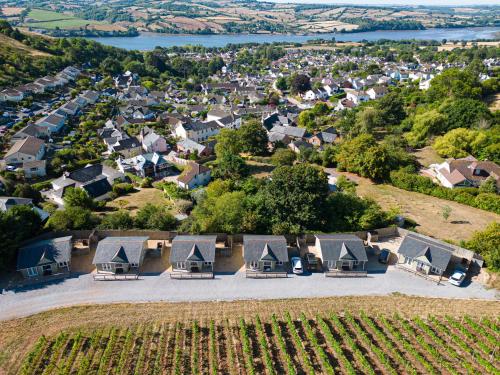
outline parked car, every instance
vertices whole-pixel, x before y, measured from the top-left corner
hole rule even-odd
[[[303,272],[303,268],[302,259],[299,257],[292,257],[291,260],[292,266],[292,270],[294,274],[302,274]]]
[[[460,269],[456,269],[451,276],[448,281],[449,281],[449,283],[455,286],[461,286],[466,277],[466,273],[464,270]]]
[[[387,264],[389,261],[391,253],[390,251],[386,249],[382,249],[379,255],[378,260],[380,263]]]
[[[8,171],[14,171],[18,168],[16,166],[8,165],[7,165],[5,169]]]

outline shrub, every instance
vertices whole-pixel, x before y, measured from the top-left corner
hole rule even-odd
[[[128,183],[115,183],[112,188],[113,192],[117,197],[120,196],[128,194],[134,191],[134,188],[132,184]]]

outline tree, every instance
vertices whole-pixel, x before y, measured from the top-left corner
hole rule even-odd
[[[41,219],[37,213],[28,205],[17,205],[5,212],[0,212],[0,269],[4,269],[14,267],[14,263],[19,246],[22,241],[35,237],[40,232],[41,226]]]
[[[275,169],[272,174],[269,182],[264,191],[264,202],[266,208],[266,212],[270,219],[270,223],[273,227],[273,232],[276,233],[286,230],[301,231],[306,230],[321,229],[324,224],[325,202],[328,195],[328,183],[326,175],[320,170],[308,164],[298,164],[293,166],[282,166]]]
[[[358,113],[356,117],[355,128],[355,134],[371,133],[373,130],[375,128],[383,125],[382,115],[381,111],[372,107],[366,107]]]
[[[427,91],[428,102],[439,102],[446,98],[480,98],[482,93],[482,88],[478,76],[469,70],[464,69],[452,68],[445,71],[432,79],[430,87]]]
[[[142,229],[157,230],[161,230],[165,231],[175,229],[177,222],[175,218],[167,209],[167,207],[159,205],[155,205],[148,203],[140,209],[139,209],[135,218],[135,227]]]
[[[498,192],[497,185],[495,178],[492,176],[490,176],[480,185],[479,190],[480,193],[496,193]]]
[[[303,93],[311,89],[311,85],[309,76],[302,74],[297,74],[292,77],[291,84],[291,90],[295,93]]]
[[[284,77],[279,77],[276,81],[276,88],[279,90],[284,91],[289,89],[289,84],[286,78]]]
[[[487,121],[492,117],[488,108],[482,101],[471,99],[456,99],[454,100],[446,100],[439,108],[439,112],[446,116],[446,120],[444,126],[444,130],[447,131],[456,128],[477,128],[481,121]]]
[[[213,173],[214,177],[218,178],[227,179],[240,179],[248,174],[248,168],[243,158],[238,155],[233,154],[229,153],[224,153],[221,158],[217,157],[217,164],[215,169]]]
[[[452,210],[452,208],[450,206],[446,205],[442,207],[442,215],[445,221],[447,221],[451,214]]]
[[[296,158],[296,155],[292,150],[288,149],[278,148],[272,156],[271,159],[272,164],[276,166],[292,166]]]
[[[385,126],[392,126],[400,124],[406,117],[404,102],[401,96],[396,92],[391,92],[379,99],[377,105],[377,109],[380,111],[381,121]]]
[[[446,117],[440,113],[436,110],[432,110],[415,116],[414,121],[411,132],[406,134],[406,138],[409,144],[414,147],[422,146],[425,142],[429,135],[436,134],[440,134],[444,130],[446,122]]]
[[[89,229],[93,229],[98,222],[98,219],[94,216],[90,210],[79,206],[68,206],[63,210],[59,210],[53,213],[47,222],[46,227],[49,229],[56,231],[74,230]]]
[[[215,146],[215,152],[218,158],[227,153],[237,155],[241,152],[242,148],[238,132],[230,129],[221,129],[220,133],[216,137],[217,142]]]
[[[492,222],[484,231],[475,232],[470,240],[465,243],[465,247],[476,252],[484,257],[487,267],[493,271],[497,272],[500,271],[500,223],[496,222]]]
[[[13,196],[17,197],[28,198],[32,199],[35,204],[39,203],[42,199],[41,193],[30,184],[26,183],[21,183],[23,184],[17,184],[13,193]]]
[[[132,229],[134,225],[134,222],[128,211],[124,210],[119,210],[119,211],[111,213],[107,215],[103,218],[99,227],[103,229],[110,229],[123,230]]]
[[[79,188],[75,188],[69,187],[65,192],[63,199],[65,207],[79,207],[87,209],[91,209],[95,207],[95,203],[93,199],[89,195],[85,189]]]
[[[240,139],[241,151],[249,153],[253,155],[262,155],[267,152],[268,142],[269,142],[267,133],[265,129],[258,120],[251,120],[241,126],[241,128],[237,130],[239,139]]]

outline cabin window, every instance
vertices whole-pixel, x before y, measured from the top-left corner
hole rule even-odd
[[[280,266],[284,264],[283,263],[282,261],[278,261],[277,264],[278,265]]]
[[[27,274],[29,277],[33,277],[38,275],[38,271],[36,267],[32,267],[27,269]]]
[[[204,262],[204,265],[207,266],[211,266],[212,262]]]
[[[186,269],[186,262],[177,262],[177,268],[182,269]]]
[[[112,268],[111,264],[104,263],[106,264],[102,264],[102,269],[105,271],[111,271],[112,269]]]

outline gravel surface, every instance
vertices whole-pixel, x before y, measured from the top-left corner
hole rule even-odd
[[[76,276],[57,283],[13,291],[4,291],[0,296],[0,320],[4,320],[26,316],[59,307],[82,304],[122,302],[157,302],[162,301],[179,302],[217,300],[274,299],[360,295],[386,295],[397,292],[408,295],[448,298],[483,299],[499,299],[495,289],[487,289],[481,284],[473,282],[464,287],[456,287],[445,283],[440,285],[390,266],[385,273],[370,274],[365,278],[327,278],[321,273],[304,276],[291,275],[285,279],[246,279],[244,273],[238,273],[231,275],[216,275],[215,280],[172,280],[167,273],[151,276],[141,276],[139,280],[123,281],[94,281],[91,274]]]

